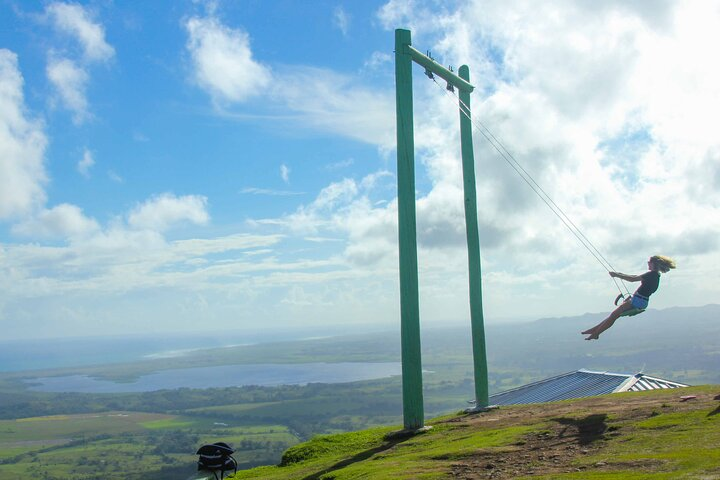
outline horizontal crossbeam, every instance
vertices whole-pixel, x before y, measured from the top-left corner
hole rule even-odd
[[[429,57],[421,53],[410,45],[407,46],[407,47],[413,61],[440,77],[447,82],[462,91],[469,93],[474,90],[474,86],[458,76]]]

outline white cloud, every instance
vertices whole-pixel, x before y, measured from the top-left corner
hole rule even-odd
[[[394,95],[386,91],[378,91],[359,85],[357,79],[328,70],[308,67],[291,67],[278,76],[277,84],[271,96],[276,102],[295,114],[294,122],[298,126],[334,133],[388,149],[394,145]]]
[[[331,230],[336,227],[332,216],[346,210],[356,199],[359,192],[359,186],[354,180],[346,178],[339,182],[335,182],[324,188],[310,204],[302,206],[294,213],[276,221],[278,225],[283,225],[296,232],[316,234],[320,230]]]
[[[280,168],[280,171],[281,177],[284,183],[288,184],[289,182],[290,168],[286,166],[288,165],[282,164]]]
[[[95,220],[85,216],[78,206],[64,204],[45,210],[13,227],[13,233],[37,238],[67,241],[64,245],[51,247],[38,244],[5,244],[0,247],[3,264],[0,288],[7,296],[6,312],[10,315],[24,317],[29,311],[46,313],[41,322],[45,335],[62,335],[74,327],[64,318],[55,318],[55,313],[61,305],[76,305],[86,313],[78,317],[77,328],[93,330],[98,307],[108,313],[108,305],[114,305],[123,311],[124,320],[118,317],[117,324],[105,324],[95,332],[126,331],[137,327],[127,321],[130,305],[121,305],[130,298],[136,298],[130,304],[143,305],[135,312],[140,319],[168,301],[176,305],[178,293],[194,295],[205,291],[221,304],[234,303],[228,296],[245,295],[249,290],[248,277],[269,272],[312,269],[321,263],[303,262],[279,264],[272,258],[274,246],[282,240],[282,235],[257,235],[239,234],[207,239],[182,239],[168,242],[161,231],[181,222],[203,223],[207,221],[204,197],[194,196],[177,197],[166,194],[150,198],[127,215],[127,223],[117,217],[102,229]],[[152,301],[147,303],[147,291],[153,291]],[[217,297],[218,285],[223,285],[221,297]],[[56,329],[55,321],[64,327],[62,331]],[[22,334],[21,330],[7,334]]]
[[[46,71],[48,78],[56,89],[60,98],[61,103],[68,109],[73,112],[73,120],[77,125],[89,118],[88,105],[85,92],[89,77],[85,70],[76,65],[72,60],[62,58],[60,59],[50,59],[48,63]]]
[[[315,238],[318,233],[335,237],[344,237],[346,241],[344,256],[347,261],[356,266],[378,268],[380,262],[394,259],[397,252],[397,211],[395,202],[382,206],[373,205],[369,196],[379,185],[380,179],[393,176],[388,172],[382,171],[364,177],[360,182],[348,178],[333,183],[322,190],[312,202],[299,208],[295,212],[280,219],[266,222],[265,224],[282,226],[292,231],[311,235],[310,239]]]
[[[248,34],[240,29],[232,29],[220,23],[218,19],[211,17],[202,18],[192,17],[185,22],[185,27],[189,35],[187,48],[191,56],[194,79],[201,88],[208,92],[216,102],[240,102],[261,94],[262,90],[271,82],[271,74],[268,68],[257,62],[253,58]]]
[[[60,103],[73,113],[73,122],[80,125],[91,117],[88,107],[87,92],[87,86],[90,80],[88,68],[91,63],[106,62],[113,58],[115,52],[112,46],[106,43],[103,25],[94,21],[90,12],[81,5],[73,3],[54,2],[47,5],[46,10],[46,17],[55,29],[73,39],[80,45],[82,52],[81,58],[60,44],[52,48],[49,53],[46,74],[57,93]]]
[[[44,204],[46,196],[44,186],[47,181],[47,176],[43,162],[47,143],[47,139],[40,122],[29,117],[26,111],[23,93],[23,79],[18,67],[17,56],[9,50],[0,49],[0,220],[21,216]]]
[[[325,169],[330,171],[347,168],[351,166],[355,163],[354,159],[350,158],[348,158],[348,159],[332,163],[325,166]]]
[[[90,170],[95,164],[95,162],[92,153],[86,148],[83,153],[83,157],[77,164],[77,169],[80,174],[86,178],[89,178],[90,174]]]
[[[311,206],[312,211],[331,211],[353,199],[358,193],[358,185],[354,180],[346,178],[339,182],[333,183],[321,191]]]
[[[137,142],[148,142],[151,140],[143,133],[138,131],[134,131],[132,135],[133,140]]]
[[[349,31],[350,23],[350,17],[349,15],[342,6],[337,6],[333,11],[333,26],[341,31],[343,36],[347,36]]]
[[[386,52],[380,52],[376,51],[371,54],[369,59],[365,61],[364,67],[373,70],[377,69],[381,67],[392,63],[393,59],[392,55]]]
[[[54,27],[58,30],[76,39],[82,47],[85,60],[90,61],[106,61],[112,58],[115,54],[113,47],[106,42],[104,29],[102,25],[93,21],[92,16],[82,5],[71,3],[53,2],[46,7],[46,12]]]
[[[99,231],[99,225],[95,220],[85,216],[80,208],[74,205],[68,204],[61,204],[50,209],[45,209],[41,211],[34,217],[26,220],[12,227],[13,234],[37,238],[57,238],[62,239],[86,236],[95,232]]]
[[[228,236],[209,239],[199,239],[179,240],[173,243],[173,252],[180,253],[184,256],[202,256],[210,254],[227,252],[232,251],[242,251],[246,254],[251,255],[273,253],[272,249],[255,250],[262,247],[270,247],[275,245],[281,241],[282,236],[278,235],[263,235],[263,236],[244,234],[236,234]]]
[[[241,193],[246,194],[260,195],[281,196],[287,196],[304,195],[304,192],[301,192],[282,190],[267,189],[252,187],[246,187],[241,190]]]
[[[128,215],[128,224],[131,228],[151,230],[161,232],[175,225],[185,222],[201,225],[208,223],[210,217],[207,211],[207,198],[202,196],[190,195],[178,197],[172,194],[167,193],[155,196],[134,208]]]
[[[279,235],[255,235],[241,234],[202,239],[167,240],[156,231],[127,229],[122,223],[116,223],[101,231],[75,238],[66,246],[50,247],[36,244],[4,245],[0,248],[4,268],[0,280],[5,301],[3,314],[16,319],[37,318],[36,327],[47,336],[65,335],[75,331],[97,334],[157,331],[167,330],[169,317],[175,331],[196,329],[198,315],[221,326],[231,318],[233,326],[248,321],[276,322],[289,318],[288,312],[267,308],[267,300],[277,305],[280,292],[301,281],[314,291],[313,282],[321,287],[326,279],[347,280],[349,274],[337,271],[337,262],[303,260],[279,262],[275,257],[277,245],[284,239]],[[24,328],[14,328],[16,321],[4,325],[8,337],[28,335]],[[204,296],[213,307],[202,312],[191,305],[198,296]],[[69,307],[77,317],[75,322],[68,321]],[[331,273],[319,275],[315,272],[330,268]],[[99,314],[104,322],[96,322]]]
[[[114,171],[110,169],[107,173],[109,179],[116,183],[120,184],[124,182],[124,179],[118,174]]]
[[[389,30],[401,27],[411,29],[414,38],[420,39],[427,31],[435,31],[439,29],[444,29],[444,25],[446,21],[447,10],[438,10],[438,4],[430,4],[429,2],[421,0],[390,0],[379,9],[378,13],[378,17],[384,27]]]

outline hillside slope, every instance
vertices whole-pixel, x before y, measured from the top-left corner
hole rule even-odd
[[[394,428],[380,428],[350,433],[317,437],[310,441],[291,448],[284,454],[282,466],[264,467],[240,472],[233,478],[294,479],[438,479],[445,478],[468,479],[600,479],[720,479],[720,385],[671,390],[609,395],[555,403],[506,407],[484,414],[447,416],[428,421],[433,427],[428,433],[402,438],[387,437]]]

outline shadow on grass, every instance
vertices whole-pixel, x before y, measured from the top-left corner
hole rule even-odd
[[[719,414],[720,414],[720,404],[716,409],[709,413],[708,416],[713,416]]]
[[[607,414],[594,414],[581,419],[571,418],[555,418],[554,421],[566,427],[560,432],[560,436],[572,435],[575,429],[577,431],[578,443],[581,445],[587,445],[604,438],[604,434],[608,429],[608,425],[606,424]]]
[[[396,437],[387,438],[383,444],[379,446],[359,453],[351,457],[336,463],[328,468],[313,474],[306,476],[301,480],[316,480],[323,475],[348,466],[354,463],[366,460],[376,454],[382,452],[391,448],[398,444],[408,440],[412,436],[400,436]]]

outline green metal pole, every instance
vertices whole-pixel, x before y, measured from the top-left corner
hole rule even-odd
[[[412,86],[412,59],[409,49],[411,42],[410,30],[396,29],[395,34],[396,117],[397,121],[397,166],[398,200],[399,254],[401,317],[401,345],[404,429],[409,430],[417,430],[424,426],[419,308],[415,194],[414,150]]]
[[[477,210],[476,186],[472,137],[472,125],[470,117],[470,92],[466,90],[459,90],[460,103],[460,125],[464,191],[464,197],[469,273],[470,305],[475,382],[476,408],[488,407],[489,401],[487,357],[482,302],[481,267]],[[458,73],[462,79],[469,82],[469,68],[463,64]]]

